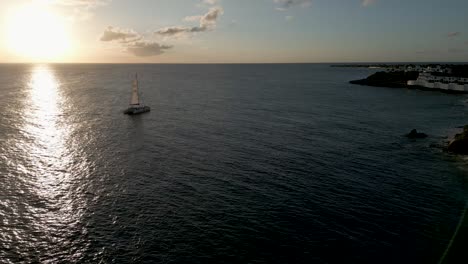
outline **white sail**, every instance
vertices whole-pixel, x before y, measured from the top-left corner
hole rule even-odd
[[[130,103],[130,107],[126,110],[125,109],[124,114],[131,115],[135,115],[149,112],[151,110],[149,106],[145,106],[141,101],[140,103],[139,92],[139,84],[137,75],[135,75],[135,79],[132,84],[132,95]]]
[[[133,105],[138,105],[140,104],[139,100],[138,87],[138,81],[137,76],[135,76],[135,80],[133,81],[132,92],[132,96],[130,104]]]

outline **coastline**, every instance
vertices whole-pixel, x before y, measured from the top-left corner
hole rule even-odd
[[[425,87],[420,85],[408,85],[408,81],[416,80],[419,76],[419,72],[413,71],[399,71],[387,72],[381,71],[373,74],[363,79],[349,81],[349,83],[359,85],[371,86],[375,87],[398,88],[403,88],[419,90],[427,91],[440,92],[448,94],[468,94],[468,91],[446,89],[434,88]]]
[[[436,88],[431,88],[419,85],[408,85],[408,81],[415,80],[419,78],[419,72],[396,71],[390,72],[385,72],[377,72],[364,79],[350,81],[349,83],[359,85],[392,88],[403,88],[417,90],[439,92],[447,94],[468,94],[468,91],[453,90]],[[443,264],[458,263],[459,259],[464,257],[464,251],[468,242],[468,219],[467,215],[468,207],[468,201],[464,207],[457,226],[451,239],[448,241],[446,249],[439,260],[438,264]],[[466,132],[459,134],[457,134],[447,146],[445,150],[456,155],[463,155],[467,153],[463,144],[465,144],[468,133]],[[456,148],[449,149],[457,140],[460,146]],[[468,131],[468,126],[465,126],[465,131]],[[353,67],[348,65],[342,67]],[[367,68],[373,68],[371,65]],[[360,65],[356,67],[364,67]]]
[[[406,72],[402,71],[394,72],[387,72],[381,71],[373,74],[364,79],[354,80],[350,81],[349,83],[353,84],[371,86],[377,87],[400,88],[406,88],[408,80],[417,79],[419,74],[420,73],[414,72]]]
[[[440,92],[448,94],[468,94],[468,91],[447,90],[443,89],[435,88],[429,88],[422,86],[417,85],[413,85],[411,86],[407,85],[406,88],[408,89],[412,89],[425,91],[429,91]]]

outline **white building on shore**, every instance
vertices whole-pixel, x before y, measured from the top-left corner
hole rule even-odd
[[[449,77],[441,76],[435,76],[428,72],[424,72],[419,74],[418,80],[409,80],[407,83],[408,86],[419,86],[424,87],[430,89],[436,89],[453,91],[462,92],[468,92],[468,78]]]
[[[385,69],[388,72],[396,72],[400,71],[411,72],[415,71],[421,73],[444,73],[451,74],[453,70],[449,67],[442,65],[424,66],[426,65],[396,65],[394,66],[390,66]]]

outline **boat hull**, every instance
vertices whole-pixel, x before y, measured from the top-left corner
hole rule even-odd
[[[151,111],[150,107],[146,106],[142,106],[144,107],[131,107],[124,111],[124,114],[129,115],[136,115],[146,113]]]

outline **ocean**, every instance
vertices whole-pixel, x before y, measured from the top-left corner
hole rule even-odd
[[[468,97],[435,92],[350,85],[349,80],[364,78],[376,69],[336,68],[326,64],[179,65],[149,64],[1,64],[0,70],[0,263],[437,263],[453,234],[468,197],[468,159],[448,154],[433,145],[441,145],[468,123]],[[127,116],[122,113],[129,103],[131,85],[135,72],[139,75],[141,96],[152,112],[137,116]],[[402,136],[414,128],[429,135],[427,139],[412,140]]]

